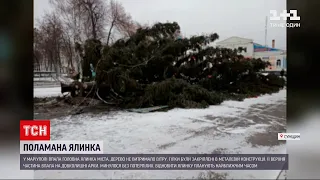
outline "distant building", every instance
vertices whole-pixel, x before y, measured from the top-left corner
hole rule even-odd
[[[251,58],[253,57],[254,53],[253,45],[253,41],[252,39],[242,38],[234,36],[232,37],[231,37],[216,43],[217,46],[220,47],[234,49],[236,49],[240,47],[246,48],[246,52],[242,52],[241,54],[246,57]]]
[[[246,57],[249,58],[261,58],[262,60],[270,62],[271,66],[266,69],[266,71],[281,71],[283,68],[285,71],[287,66],[286,51],[279,49],[275,48],[275,40],[272,40],[272,46],[271,48],[266,46],[261,45],[257,43],[256,43],[251,39],[244,38],[233,36],[217,43],[216,45],[219,47],[229,48],[234,49],[241,47],[246,48],[246,52],[242,52],[241,54]]]
[[[266,71],[281,71],[283,68],[286,72],[287,65],[286,52],[285,50],[277,49],[275,47],[275,40],[272,40],[272,46],[271,48],[264,46],[255,43],[254,46],[255,51],[254,54],[254,58],[261,58],[262,60],[269,61],[271,65]]]

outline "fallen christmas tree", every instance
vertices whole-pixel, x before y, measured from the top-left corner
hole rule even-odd
[[[206,45],[218,39],[218,35],[216,33],[208,35],[198,36],[194,36],[190,38],[178,39],[175,38],[175,32],[180,29],[179,24],[175,23],[158,23],[150,27],[138,29],[136,33],[127,39],[120,39],[110,46],[102,46],[100,41],[94,40],[87,40],[83,48],[78,50],[83,60],[83,72],[90,72],[89,64],[93,64],[96,69],[97,75],[95,79],[96,84],[94,90],[99,98],[107,103],[115,104],[121,107],[134,108],[168,105],[171,107],[194,108],[201,108],[210,105],[220,104],[223,100],[232,99],[240,100],[246,97],[257,96],[262,94],[278,92],[284,85],[284,80],[278,76],[272,75],[263,76],[259,72],[270,65],[260,59],[247,59],[238,53],[246,50],[242,48],[236,49],[219,48]]]

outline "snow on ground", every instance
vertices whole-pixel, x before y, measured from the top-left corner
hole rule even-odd
[[[61,94],[61,88],[60,86],[58,87],[42,88],[41,87],[37,88],[34,88],[34,97],[40,97],[38,98],[47,97],[51,97],[60,96]]]
[[[33,80],[34,81],[55,81],[57,80],[52,77],[40,77],[42,78],[38,77],[34,77]]]
[[[274,139],[258,140],[259,141],[273,141],[278,142],[276,132],[270,131],[269,127],[278,126],[285,127],[285,112],[276,113],[281,108],[285,111],[286,90],[283,90],[278,93],[245,100],[243,102],[231,101],[227,101],[220,105],[216,106],[212,106],[206,109],[176,109],[166,112],[157,112],[145,114],[121,111],[102,114],[84,114],[56,119],[51,119],[51,136],[53,140],[104,140],[104,153],[152,153],[163,154],[222,153],[243,153],[247,154],[286,153],[285,144],[269,145],[262,145],[254,146],[248,142],[248,138],[256,137],[267,138],[274,134]],[[166,170],[146,171],[129,170],[101,171],[96,170],[86,171],[35,171],[35,178],[64,179],[102,179],[113,178],[136,179],[197,178],[200,173],[206,171],[199,171],[191,170],[185,171],[181,170],[171,171]],[[213,171],[216,172],[229,173],[227,178],[242,179],[252,179],[256,178],[263,179],[275,179],[278,175],[280,171],[258,171],[260,170],[248,171]],[[264,114],[273,111],[275,115]],[[254,135],[258,133],[263,135]]]
[[[69,84],[73,82],[74,81],[70,78],[61,76],[61,77],[56,78],[55,80],[49,81],[34,81],[34,97],[51,97],[60,96],[61,94],[61,89],[60,82],[64,83],[65,84]]]
[[[66,76],[61,76],[57,77],[45,77],[37,78],[39,77],[34,77],[34,97],[52,97],[61,95],[60,91],[61,93],[60,83],[69,84],[73,82],[74,81],[70,78]]]

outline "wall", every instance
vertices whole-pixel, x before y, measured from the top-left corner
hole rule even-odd
[[[254,55],[255,58],[260,58],[265,61],[269,61],[271,65],[271,66],[266,69],[266,71],[281,71],[282,69],[286,70],[286,65],[287,63],[286,58],[286,54],[281,51],[265,51],[263,52],[256,52]],[[280,60],[280,64],[277,64],[277,61]]]
[[[241,54],[246,57],[253,57],[254,53],[253,54],[254,49],[253,46],[253,42],[251,40],[247,39],[240,38],[234,37],[230,38],[225,41],[219,42],[217,44],[218,47],[230,48],[231,49],[236,49],[240,47],[246,48],[247,50],[247,52],[242,52]]]
[[[284,55],[283,60],[283,67],[286,71],[287,67],[287,59],[286,55]]]
[[[256,58],[260,58],[266,61],[270,62],[271,66],[266,69],[268,71],[281,71],[282,69],[286,70],[286,64],[287,64],[285,51],[284,51],[274,48],[265,47],[261,45],[256,43],[253,43],[253,40],[234,36],[232,37],[227,39],[216,43],[217,47],[221,47],[233,49],[240,47],[243,47],[247,49],[247,52],[240,53],[244,56],[249,58],[253,57]],[[254,52],[254,45],[262,51],[256,52]],[[277,63],[278,60],[280,60],[278,64]]]
[[[253,57],[253,44],[251,43],[240,43],[238,44],[232,44],[216,45],[219,47],[229,48],[232,49],[236,49],[240,47],[246,48],[247,50],[247,52],[242,52],[241,54],[246,57]]]

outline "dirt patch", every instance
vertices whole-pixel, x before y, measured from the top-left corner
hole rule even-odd
[[[200,130],[196,131],[194,130],[189,132],[193,134],[192,135],[185,138],[182,140],[186,140],[200,136],[212,136],[218,133],[220,133],[222,132],[218,130],[217,127],[205,127],[207,128],[203,128]]]
[[[161,149],[166,149],[173,146],[177,144],[177,142],[170,142],[172,143],[167,143],[159,146],[158,148]]]
[[[98,113],[107,112],[116,108],[108,106],[107,106],[103,104],[98,100],[89,98],[77,97],[78,98],[64,97],[52,97],[50,98],[34,98],[34,119],[50,119],[57,118],[70,115],[74,115],[84,113]]]
[[[275,125],[271,125],[273,126],[268,127],[265,132],[257,133],[254,134],[250,136],[246,139],[247,143],[251,144],[253,147],[262,146],[270,146],[268,147],[283,145],[281,144],[285,144],[285,141],[279,141],[278,138],[278,133],[283,132],[287,131],[286,130],[285,126]]]
[[[216,120],[221,117],[217,117],[210,115],[208,115],[203,117],[207,118],[205,119],[212,120]]]
[[[200,123],[204,121],[200,119],[190,118],[188,119],[192,120],[192,123]]]
[[[284,116],[285,118],[286,111],[285,113],[286,105],[287,104],[267,104],[269,105],[262,104],[258,104],[250,107],[248,111],[245,112],[239,116],[235,117],[220,117],[210,116],[212,115],[205,116],[206,119],[214,121],[214,120],[220,125],[227,128],[240,127],[248,127],[255,124],[271,124],[271,120],[283,121]]]
[[[267,105],[263,104],[258,104],[251,106],[251,107],[255,109],[263,110],[267,107],[264,107]]]
[[[260,115],[245,115],[244,118],[251,120],[252,124],[271,124],[271,123],[270,119],[264,116],[259,114]]]
[[[34,100],[34,104],[43,103],[45,103],[51,101],[55,99],[57,99],[57,97],[49,97],[41,98],[35,97]]]
[[[197,131],[193,130],[188,132],[191,134],[191,135],[184,138],[179,141],[167,143],[162,145],[158,146],[159,149],[166,149],[175,145],[180,142],[184,141],[200,136],[212,136],[218,133],[220,133],[222,132],[218,130],[217,127],[207,127],[202,129]],[[224,135],[225,135],[230,133],[224,133]]]
[[[284,100],[282,103],[272,104],[264,105],[266,104],[258,104],[250,107],[248,111],[237,117],[222,117],[206,116],[205,118],[209,120],[215,120],[219,122],[220,129],[227,128],[237,128],[248,127],[252,125],[258,124],[270,126],[263,132],[255,133],[247,138],[246,141],[254,147],[261,146],[277,146],[285,143],[285,141],[278,141],[277,134],[281,132],[285,132],[286,120],[286,105]],[[224,150],[222,149],[217,149],[212,153],[216,154],[220,154],[219,152]]]
[[[255,110],[259,111],[257,110],[264,111],[267,109],[271,109],[274,108],[280,103],[282,103],[282,100],[281,102],[279,101],[275,104],[256,104],[251,106],[251,109]]]
[[[206,119],[211,120],[215,120],[215,123],[220,126],[227,127],[225,128],[240,127],[249,127],[251,125],[256,124],[252,122],[252,121],[244,119],[240,120],[238,120],[242,118],[240,117],[219,117],[209,116],[205,116]]]
[[[227,150],[229,149],[226,148],[217,148],[210,153],[212,154],[227,154]]]
[[[266,115],[271,117],[271,116],[279,118],[286,118],[286,104],[280,104],[275,108],[268,110],[270,111],[265,111],[260,114]]]
[[[262,146],[277,146],[281,144],[281,141],[278,141],[277,136],[276,134],[262,133],[257,133],[253,135],[249,137],[248,136],[247,143],[251,143],[253,147]]]
[[[282,102],[277,104],[269,105],[271,106],[264,108],[268,110],[262,110],[259,114],[255,114],[246,116],[246,118],[251,119],[256,123],[259,124],[266,124],[271,125],[263,132],[256,133],[250,136],[246,139],[247,143],[251,144],[253,147],[262,146],[276,146],[280,145],[285,144],[285,141],[279,141],[278,138],[278,133],[287,131],[286,130],[286,105],[285,101]]]

